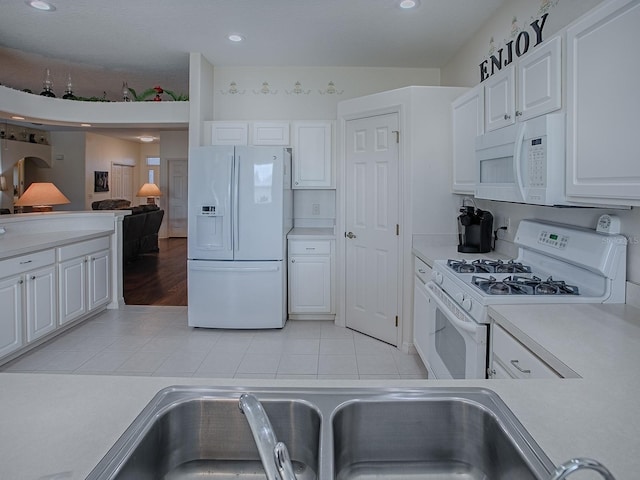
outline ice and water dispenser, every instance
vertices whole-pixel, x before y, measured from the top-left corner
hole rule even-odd
[[[223,226],[224,214],[219,205],[202,205],[197,216],[197,245],[199,248],[212,250],[217,249],[222,249],[224,246],[223,234],[224,230]]]

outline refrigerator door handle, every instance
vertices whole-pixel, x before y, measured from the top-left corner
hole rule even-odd
[[[239,176],[240,162],[240,156],[235,156],[233,163],[234,175],[233,184],[234,193],[233,206],[233,248],[234,252],[239,251],[239,198],[240,180]]]

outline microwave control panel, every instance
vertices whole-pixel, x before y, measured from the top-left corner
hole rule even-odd
[[[546,152],[545,137],[532,138],[529,142],[527,155],[528,169],[528,186],[535,188],[539,187],[542,188],[546,187],[546,179],[547,175],[546,168]]]

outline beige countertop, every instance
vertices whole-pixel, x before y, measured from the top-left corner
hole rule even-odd
[[[112,234],[114,230],[79,230],[77,231],[55,231],[43,233],[23,233],[13,234],[8,232],[4,234],[0,235],[0,259],[16,256],[56,247],[70,243],[82,241]]]
[[[84,479],[143,408],[161,388],[172,385],[203,385],[225,387],[242,387],[247,390],[268,386],[309,388],[326,387],[376,387],[393,388],[479,386],[491,389],[501,397],[553,462],[558,464],[576,456],[596,458],[610,468],[618,480],[635,479],[640,468],[640,417],[637,400],[640,396],[640,375],[636,372],[640,361],[640,310],[622,305],[537,305],[522,309],[512,306],[499,306],[491,309],[492,314],[506,327],[530,338],[529,342],[544,344],[545,349],[579,373],[584,378],[568,379],[430,381],[420,380],[340,381],[267,380],[98,376],[4,373],[0,378],[0,478],[23,479]],[[600,478],[588,475],[575,478]]]
[[[291,240],[309,240],[336,239],[334,228],[320,227],[295,227],[288,233],[287,238]]]
[[[412,241],[412,253],[427,264],[432,267],[435,260],[458,259],[465,259],[471,261],[481,257],[507,260],[506,259],[513,258],[495,251],[481,254],[479,253],[461,253],[457,251],[458,241],[456,235],[414,235]]]

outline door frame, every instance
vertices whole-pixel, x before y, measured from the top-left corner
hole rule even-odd
[[[336,325],[346,327],[346,240],[344,234],[346,230],[346,121],[387,114],[397,114],[400,137],[398,152],[399,184],[398,218],[400,225],[400,231],[397,263],[398,267],[397,277],[398,319],[397,347],[406,352],[414,351],[412,340],[412,323],[410,318],[405,318],[412,310],[406,306],[412,300],[412,291],[407,296],[405,273],[405,258],[410,258],[411,248],[411,204],[410,200],[411,176],[406,155],[409,139],[407,135],[409,96],[399,91],[392,91],[385,94],[379,94],[341,102],[338,106],[338,115],[336,169],[336,256]]]
[[[171,183],[170,179],[171,167],[172,162],[181,161],[179,162],[184,162],[188,173],[188,158],[186,157],[168,158],[166,162],[167,166],[166,185],[166,206],[165,210],[166,222],[166,237],[169,238],[171,237],[171,231],[170,227],[171,221],[171,192],[170,187]],[[188,238],[188,224],[187,225],[187,231],[184,237],[175,237],[178,238]],[[187,202],[187,210],[186,221],[188,222],[188,199]],[[187,183],[188,181],[188,174],[187,172]]]

